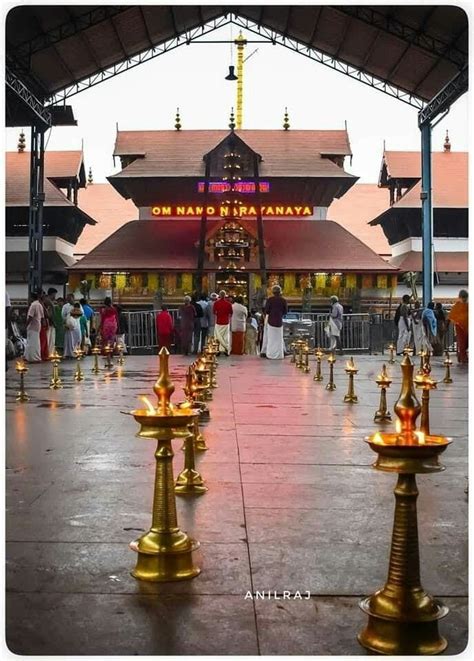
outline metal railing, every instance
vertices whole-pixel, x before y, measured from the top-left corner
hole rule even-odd
[[[357,313],[343,315],[343,325],[341,335],[342,348],[347,351],[353,351],[375,353],[383,353],[390,342],[396,341],[397,331],[393,319],[384,319],[382,314]],[[286,346],[295,336],[304,335],[309,337],[311,346],[320,346],[326,349],[329,345],[329,339],[325,331],[325,327],[329,320],[329,314],[324,313],[290,313],[284,323],[284,333]],[[128,324],[127,345],[131,351],[149,351],[156,350],[158,346],[156,327],[156,316],[159,311],[147,310],[145,311],[124,311]],[[446,336],[445,346],[451,351],[455,350],[454,326],[450,324]],[[175,327],[179,326],[178,309],[170,309]]]

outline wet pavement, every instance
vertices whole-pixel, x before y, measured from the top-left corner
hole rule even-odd
[[[127,545],[151,525],[155,443],[136,438],[137,425],[132,417],[120,414],[137,406],[139,394],[151,394],[157,371],[157,357],[133,356],[111,373],[91,374],[92,358],[82,361],[87,380],[78,384],[73,381],[74,361],[62,364],[63,390],[48,390],[51,365],[32,365],[25,379],[31,402],[16,404],[17,377],[12,366],[7,374],[6,530],[7,548],[7,644],[17,654],[155,655],[160,654],[362,655],[356,636],[366,622],[357,601],[382,586],[386,578],[393,512],[395,476],[371,469],[375,456],[362,438],[382,426],[372,423],[380,396],[374,381],[383,361],[381,356],[356,356],[358,405],[343,404],[347,383],[344,358],[338,358],[335,368],[336,392],[326,392],[327,364],[322,385],[285,362],[249,357],[221,358],[209,423],[203,429],[210,450],[198,454],[197,463],[210,491],[196,499],[177,497],[179,526],[201,542],[195,558],[203,573],[191,581],[161,584],[139,583],[130,574],[137,558]],[[447,471],[417,477],[420,493],[418,504],[422,581],[426,590],[441,599],[452,609],[439,628],[449,641],[448,654],[460,653],[467,644],[467,469],[468,435],[467,370],[453,365],[453,385],[440,383],[431,396],[431,430],[454,438],[442,459]],[[181,401],[187,358],[171,356],[171,368],[176,390],[173,401]],[[400,366],[388,366],[394,381],[387,398],[391,409],[399,394]],[[183,466],[181,443],[173,440],[175,476]],[[432,376],[441,381],[445,370],[435,357]],[[265,599],[249,597],[265,591]]]

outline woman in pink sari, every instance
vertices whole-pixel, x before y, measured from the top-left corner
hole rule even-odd
[[[102,339],[102,349],[109,344],[114,347],[118,329],[118,313],[116,309],[113,305],[110,297],[106,297],[104,300],[104,306],[100,310],[100,327],[99,331]]]

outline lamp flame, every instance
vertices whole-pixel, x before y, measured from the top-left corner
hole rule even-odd
[[[379,444],[384,444],[384,442],[380,432],[376,432],[372,437],[371,441],[374,443]]]
[[[145,404],[147,408],[149,416],[150,415],[152,415],[156,414],[156,410],[155,409],[148,398],[145,396],[141,396],[140,398]]]
[[[395,422],[395,427],[396,431],[398,434],[401,433],[402,429],[401,421],[398,418]]]
[[[415,431],[414,433],[417,438],[418,442],[420,445],[424,445],[426,441],[425,440],[425,433],[421,431]]]

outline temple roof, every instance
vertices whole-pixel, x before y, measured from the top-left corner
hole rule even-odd
[[[328,209],[328,218],[338,223],[362,241],[379,255],[391,256],[390,246],[381,227],[368,225],[370,221],[387,209],[389,202],[389,195],[386,189],[381,188],[376,184],[367,184],[357,183],[343,196],[339,199],[335,199]]]
[[[329,221],[283,220],[272,220],[264,223],[266,265],[268,270],[356,272],[368,272],[385,273],[396,272],[396,268],[386,262],[363,243],[337,223]],[[195,271],[197,267],[200,222],[195,220],[181,220],[132,221],[124,225],[73,266],[72,270],[81,272],[110,270],[123,271],[173,270],[184,271]],[[221,220],[207,220],[207,227],[209,231]],[[205,269],[215,271],[216,263],[205,262]],[[256,220],[245,220],[247,226],[256,225]]]
[[[457,272],[461,273],[468,272],[468,252],[435,252],[434,257],[433,270],[436,272]],[[394,257],[390,259],[390,263],[398,267],[403,272],[409,271],[420,272],[422,269],[422,252],[410,251]]]
[[[79,206],[98,222],[95,226],[86,226],[83,231],[74,249],[75,255],[83,255],[87,254],[125,223],[136,218],[137,214],[137,209],[132,201],[124,199],[109,183],[95,183],[88,186],[79,193]]]
[[[266,177],[334,177],[355,178],[330,160],[329,156],[343,156],[352,155],[347,130],[318,131],[308,130],[241,130],[235,132],[251,149],[262,156],[260,167],[260,175]],[[196,130],[174,131],[121,131],[117,133],[114,156],[137,156],[134,161],[117,174],[109,177],[110,181],[124,177],[195,177],[204,175],[204,155],[211,151],[229,134],[229,130]]]

